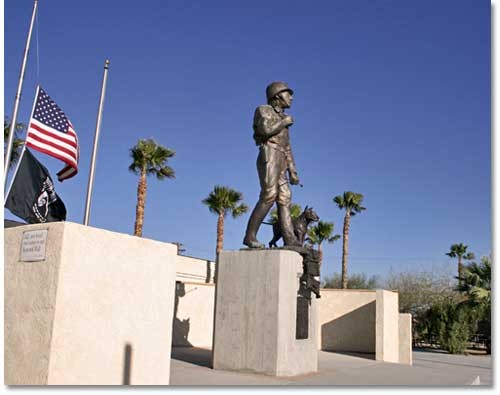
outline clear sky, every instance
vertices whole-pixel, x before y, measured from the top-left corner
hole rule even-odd
[[[285,80],[296,92],[290,113],[296,121],[290,130],[293,152],[303,188],[293,187],[293,202],[312,206],[323,220],[335,222],[336,233],[342,234],[343,214],[331,200],[348,189],[363,194],[366,210],[351,221],[349,272],[383,276],[390,270],[431,270],[436,266],[457,266],[446,254],[451,244],[463,242],[478,256],[491,253],[490,0],[408,0],[257,1],[88,1],[40,0],[37,25],[32,40],[18,121],[28,123],[37,81],[68,115],[78,134],[81,147],[80,174],[55,187],[67,207],[69,221],[82,223],[104,60],[111,59],[96,170],[90,225],[112,231],[133,234],[138,177],[128,171],[130,148],[141,138],[152,138],[177,152],[169,164],[177,171],[175,180],[148,179],[144,237],[184,243],[187,255],[214,259],[217,218],[201,202],[217,183],[240,190],[251,209],[258,199],[259,187],[255,163],[258,151],[252,139],[253,110],[265,101],[265,86],[273,80]],[[4,112],[11,116],[33,0],[7,0],[4,6]],[[240,249],[249,213],[237,219],[226,218],[224,249]],[[324,276],[340,271],[342,242],[324,246]],[[36,157],[50,169],[53,179],[62,163],[35,151]],[[264,243],[272,237],[270,227],[263,225],[258,238]],[[5,218],[16,218],[5,210]]]

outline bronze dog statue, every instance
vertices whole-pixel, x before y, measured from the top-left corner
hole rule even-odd
[[[306,206],[304,210],[300,215],[300,216],[294,219],[293,220],[294,233],[298,240],[301,246],[303,245],[307,231],[308,227],[311,222],[315,222],[319,221],[319,217],[313,209]],[[269,248],[277,247],[276,241],[282,238],[282,234],[279,222],[273,223],[273,237],[269,244]]]

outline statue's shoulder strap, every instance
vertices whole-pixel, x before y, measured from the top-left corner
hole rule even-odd
[[[267,105],[269,104],[265,104],[257,107],[255,111],[255,116],[268,117],[272,116],[272,115],[274,111],[272,107],[273,106]]]

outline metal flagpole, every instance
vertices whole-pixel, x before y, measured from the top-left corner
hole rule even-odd
[[[104,74],[102,84],[98,113],[96,124],[96,129],[95,133],[93,151],[90,170],[87,193],[85,212],[84,217],[83,224],[87,226],[89,221],[90,213],[91,199],[93,183],[94,175],[94,171],[97,152],[97,148],[99,136],[102,117],[102,113],[106,88],[107,75],[110,61],[106,59],[104,69]]]
[[[7,181],[8,167],[11,158],[15,127],[16,125],[18,112],[22,89],[23,82],[27,60],[31,38],[34,22],[38,4],[38,0],[35,0],[34,3],[30,26],[26,44],[21,68],[19,81],[15,99],[13,114],[11,119],[11,123],[9,133],[8,141],[6,149],[5,159],[4,174],[4,191]]]
[[[14,182],[17,175],[18,170],[23,159],[24,154],[27,148],[25,144],[24,144],[20,155],[18,161],[16,168],[12,177],[10,185],[4,198],[4,208],[5,206],[5,205],[9,195]]]
[[[17,165],[13,175],[11,179],[11,183],[10,184],[4,199],[4,207],[6,202],[11,189],[14,182],[23,157],[26,149],[27,149],[26,142],[25,142],[22,149],[21,153],[18,159]],[[32,109],[30,116],[30,122],[33,117],[34,111],[38,97],[39,92],[40,88],[40,85],[37,85],[33,104]]]

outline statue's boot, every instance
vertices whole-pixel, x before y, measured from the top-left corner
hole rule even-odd
[[[264,248],[265,246],[258,241],[256,237],[259,227],[271,208],[273,203],[269,204],[259,202],[254,209],[250,217],[249,221],[247,225],[246,234],[242,243],[250,248]]]
[[[290,213],[290,205],[278,205],[278,216],[280,223],[283,238],[285,246],[301,246],[297,238],[294,233],[293,225]]]

